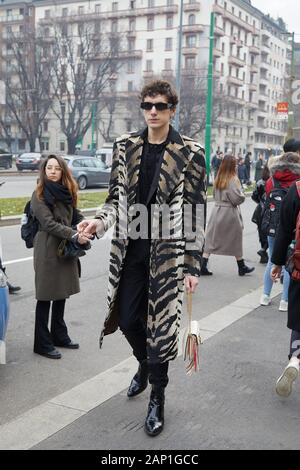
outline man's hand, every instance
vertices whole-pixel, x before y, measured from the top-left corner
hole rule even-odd
[[[96,232],[100,234],[104,231],[104,225],[102,220],[98,219],[94,219],[92,220],[84,220],[77,225],[77,230],[80,235],[84,235],[85,237],[92,238],[93,236]]]
[[[271,278],[273,282],[278,282],[276,281],[280,280],[282,268],[281,266],[274,265],[271,272]]]
[[[188,275],[186,275],[184,281],[187,294],[188,293],[194,293],[197,286],[199,282],[199,278],[194,276]]]

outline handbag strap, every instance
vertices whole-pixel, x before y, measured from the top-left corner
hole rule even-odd
[[[191,332],[191,328],[192,314],[192,292],[187,292],[187,304],[188,322],[188,328],[189,332]]]

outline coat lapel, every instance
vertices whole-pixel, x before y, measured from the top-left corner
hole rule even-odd
[[[172,128],[170,137],[170,141],[165,150],[156,180],[154,179],[153,183],[154,191],[158,186],[156,199],[156,203],[161,204],[165,203],[165,202],[179,181],[183,171],[189,160],[190,153],[190,149],[183,141],[179,133],[178,133]],[[152,192],[150,200],[154,192]]]
[[[135,204],[137,198],[138,190],[138,181],[140,169],[141,157],[143,149],[144,140],[142,134],[134,134],[127,140],[125,148],[125,154],[127,170],[128,192],[128,202],[129,206]]]

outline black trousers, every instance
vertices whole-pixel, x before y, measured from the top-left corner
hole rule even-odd
[[[119,326],[133,350],[133,353],[139,362],[147,359],[147,333],[146,329],[147,321],[148,302],[149,280],[150,240],[130,240],[125,260],[119,288]],[[152,385],[160,387],[166,387],[168,383],[168,362],[162,363],[149,363],[149,381]]]
[[[67,327],[64,320],[65,299],[52,302],[51,326],[50,331],[48,327],[50,308],[51,301],[37,301],[36,307],[35,322],[34,347],[34,352],[49,352],[53,350],[55,345],[61,345],[69,343],[71,340],[68,334]]]

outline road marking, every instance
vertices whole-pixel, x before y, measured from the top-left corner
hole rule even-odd
[[[137,368],[136,358],[132,356],[115,366],[97,375],[75,387],[22,414],[13,420],[0,426],[0,450],[26,450],[31,448],[64,428],[114,396],[126,389]],[[222,331],[260,306],[259,300],[262,292],[262,286],[230,304],[212,313],[199,321],[202,340],[205,341]],[[277,296],[281,290],[280,283],[273,286],[271,297]],[[179,337],[179,356],[182,356],[182,338],[184,329],[181,329]]]
[[[23,262],[27,261],[31,261],[33,260],[33,256],[29,257],[23,258],[7,261],[3,261],[3,263],[5,266],[14,264]]]

